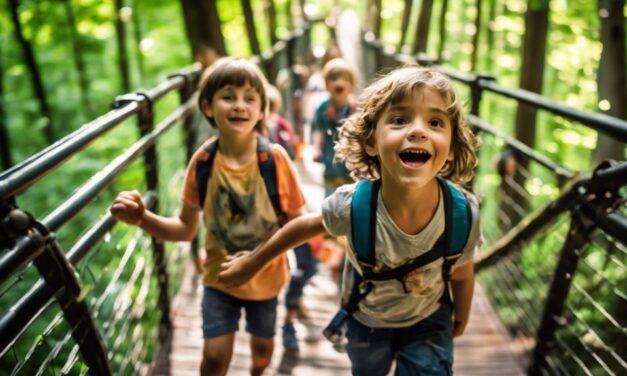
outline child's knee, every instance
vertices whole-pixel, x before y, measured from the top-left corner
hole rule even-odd
[[[251,344],[252,359],[253,363],[253,368],[259,370],[263,370],[270,364],[274,347],[273,338],[265,338],[253,337]]]
[[[269,366],[269,365],[271,361],[271,356],[257,356],[253,355],[253,369],[258,371],[262,371]]]
[[[205,351],[203,353],[203,357],[201,365],[201,375],[204,376],[222,375],[226,375],[229,366],[230,360],[223,356],[211,352]]]

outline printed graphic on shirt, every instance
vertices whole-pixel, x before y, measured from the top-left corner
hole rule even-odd
[[[264,219],[258,212],[258,207],[255,203],[255,194],[240,194],[224,186],[219,185],[215,193],[213,205],[214,211],[214,220],[210,225],[210,230],[212,235],[216,240],[228,253],[232,254],[245,249],[249,250],[253,249],[266,238],[268,234],[272,232],[275,226],[274,223]]]

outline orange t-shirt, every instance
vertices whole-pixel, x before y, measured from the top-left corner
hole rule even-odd
[[[205,286],[215,288],[238,298],[248,300],[264,300],[276,297],[289,278],[286,257],[282,255],[274,259],[266,265],[248,282],[235,288],[227,288],[217,282],[216,278],[225,255],[244,250],[252,250],[267,239],[279,229],[279,224],[258,166],[257,158],[245,165],[234,168],[225,164],[219,151],[215,155],[203,209],[206,257],[203,270],[203,282]],[[285,150],[272,143],[270,149],[275,162],[280,205],[284,213],[294,211],[304,206],[304,198],[300,188],[294,168]],[[206,158],[205,146],[212,138],[196,151],[188,165],[181,199],[186,205],[200,208],[198,189],[196,178],[196,160]]]

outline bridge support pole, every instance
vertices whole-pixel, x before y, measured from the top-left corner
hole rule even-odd
[[[159,335],[160,342],[163,343],[167,338],[170,332],[172,326],[170,318],[170,302],[168,289],[169,283],[169,278],[167,270],[167,260],[164,243],[162,240],[152,237],[153,251],[155,266],[157,273],[157,283],[159,288],[158,305],[161,311],[161,315]],[[145,175],[148,190],[156,192],[157,196],[154,203],[153,212],[159,213],[158,184],[158,170],[156,150],[156,145],[152,145],[146,151],[144,155]],[[142,137],[146,135],[152,131],[154,127],[154,118],[152,98],[148,95],[140,92],[138,95],[146,98],[147,104],[140,111],[138,115],[138,122],[140,133]]]
[[[528,375],[540,375],[547,365],[545,355],[553,349],[556,331],[564,322],[563,313],[565,302],[568,296],[573,277],[576,270],[580,255],[580,250],[588,241],[588,234],[595,225],[576,213],[573,216],[566,240],[561,250],[559,259],[547,297],[541,322],[537,334],[537,340],[528,370]]]
[[[608,161],[601,164],[596,168],[588,184],[581,185],[576,188],[580,197],[571,208],[571,223],[566,240],[561,250],[559,259],[547,297],[542,319],[537,334],[537,340],[528,370],[530,375],[540,375],[550,364],[547,360],[547,354],[552,351],[555,345],[556,331],[566,323],[563,313],[565,304],[577,267],[583,247],[590,242],[589,236],[607,214],[616,210],[622,199],[618,192],[618,180],[614,175],[623,171],[619,169],[612,169],[614,164]]]

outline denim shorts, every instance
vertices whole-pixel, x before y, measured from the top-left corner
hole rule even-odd
[[[275,328],[277,308],[277,297],[266,300],[256,301],[239,299],[218,290],[208,287],[204,287],[202,303],[203,331],[203,335],[205,339],[209,339],[237,331],[242,309],[244,307],[246,318],[246,331],[255,336],[263,338],[272,338],[275,333]]]
[[[394,360],[396,360],[396,376],[423,375],[452,375],[453,352],[452,335],[452,312],[450,300],[444,300],[440,308],[430,316],[408,328],[372,328],[365,326],[349,315],[347,323],[347,336],[348,342],[346,349],[352,364],[352,375],[384,376],[388,374]]]

